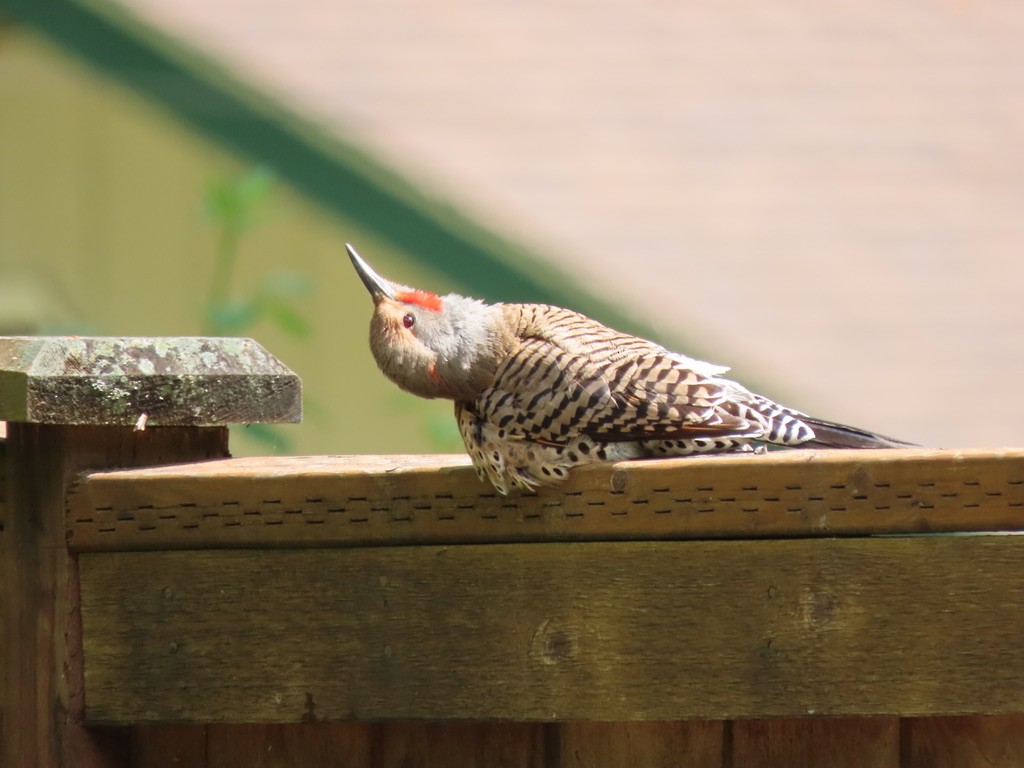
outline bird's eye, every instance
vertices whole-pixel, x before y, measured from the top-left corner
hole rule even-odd
[[[408,313],[403,316],[403,326],[407,329],[411,329],[415,324],[415,319],[414,314]]]

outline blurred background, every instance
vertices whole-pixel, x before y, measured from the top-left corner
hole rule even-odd
[[[301,0],[286,6],[264,0],[70,0],[58,3],[0,0],[0,334],[243,335],[255,337],[302,377],[307,395],[304,425],[239,430],[236,453],[459,452],[450,403],[420,401],[399,392],[377,372],[366,342],[371,303],[343,254],[348,240],[385,276],[443,293],[453,290],[486,299],[559,303],[732,369],[736,379],[801,410],[933,446],[1020,446],[1024,409],[1017,399],[1024,376],[1024,5],[1006,0],[919,0],[901,3],[794,0],[760,3],[339,0]]]

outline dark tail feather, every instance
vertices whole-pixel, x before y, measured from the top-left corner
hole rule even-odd
[[[811,426],[815,434],[815,438],[799,446],[833,449],[853,448],[857,449],[884,448],[899,448],[920,447],[915,444],[877,434],[858,428],[810,417],[801,416],[800,420]]]

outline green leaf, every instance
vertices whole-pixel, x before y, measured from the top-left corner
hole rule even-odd
[[[254,223],[256,210],[272,189],[276,177],[267,167],[258,166],[239,178],[223,178],[213,180],[207,183],[203,201],[203,209],[209,217],[227,229],[241,231],[248,228]]]
[[[292,307],[284,301],[274,300],[265,302],[266,312],[275,325],[286,334],[295,338],[305,338],[311,334],[312,328],[304,318]]]
[[[208,181],[203,198],[203,210],[211,218],[225,225],[235,220],[238,216],[238,201],[231,184],[228,180],[220,179]]]
[[[232,336],[240,334],[258,320],[263,313],[262,303],[255,299],[231,301],[216,305],[210,308],[208,316],[208,323],[214,335]]]
[[[261,288],[264,295],[282,298],[293,298],[309,296],[314,292],[315,282],[305,273],[294,271],[278,271],[268,275],[263,279]]]
[[[257,166],[251,170],[236,183],[236,193],[243,206],[250,208],[258,204],[268,196],[276,180],[275,174],[267,166]]]

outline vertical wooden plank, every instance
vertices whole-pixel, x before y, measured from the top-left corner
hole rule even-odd
[[[206,726],[196,725],[159,725],[133,728],[131,738],[131,768],[207,768]]]
[[[902,734],[903,768],[1015,768],[1024,765],[1024,715],[1005,715],[1001,716],[979,716],[908,718],[902,721]]]
[[[100,744],[93,744],[86,733],[74,733],[75,685],[65,671],[77,663],[69,636],[73,632],[69,584],[72,574],[64,543],[64,485],[68,464],[75,464],[74,443],[60,427],[11,423],[8,438],[8,476],[13,479],[7,491],[12,510],[4,538],[4,569],[6,649],[4,764],[10,766],[116,765],[122,762]]]
[[[127,466],[225,456],[227,452],[227,431],[223,428],[162,427],[136,433],[129,427],[71,426],[12,423],[8,426],[7,453],[7,493],[9,512],[3,540],[3,602],[6,651],[3,661],[6,673],[4,730],[2,752],[4,766],[74,766],[78,768],[125,765],[129,757],[125,734],[84,728],[84,692],[80,616],[77,610],[77,561],[68,555],[65,540],[65,499],[68,476],[86,467]]]
[[[365,768],[371,765],[375,726],[367,724],[327,723],[304,723],[284,725],[227,725],[221,724],[208,726],[208,768],[303,768],[307,766],[319,768]]]
[[[7,470],[6,453],[6,439],[7,429],[6,422],[0,420],[0,574],[4,573],[2,561],[4,548],[3,541],[3,535],[6,525],[7,506],[6,501],[7,488],[6,477]],[[4,732],[3,715],[5,700],[6,680],[6,665],[0,662],[0,736]],[[1,601],[0,604],[0,660],[6,657],[6,633],[4,625],[5,611]],[[2,760],[2,745],[0,745],[0,761]],[[0,590],[0,602],[3,598],[3,594]],[[4,764],[0,762],[0,767]]]
[[[493,766],[503,768],[532,768],[551,764],[545,760],[545,726],[538,723],[506,722],[466,723],[391,723],[380,726],[379,768],[475,768],[479,766]]]
[[[897,717],[871,717],[866,718],[795,718],[736,721],[732,723],[731,753],[726,768],[832,768],[860,768],[864,766],[875,768],[900,768],[900,729]]]
[[[570,722],[555,726],[559,732],[558,767],[563,768],[620,768],[624,766],[642,766],[646,768],[717,768],[722,765],[724,723],[720,721],[680,721],[676,722],[641,722],[619,723],[595,722]]]
[[[299,378],[250,339],[51,337],[0,337],[0,418],[8,421],[6,468],[7,526],[3,539],[2,578],[4,626],[6,632],[3,755],[6,766],[99,768],[127,764],[131,740],[128,730],[102,732],[86,727],[82,623],[78,603],[78,560],[68,552],[66,533],[66,488],[72,475],[86,468],[131,467],[227,457],[227,427],[195,425],[297,421],[301,412]]]

